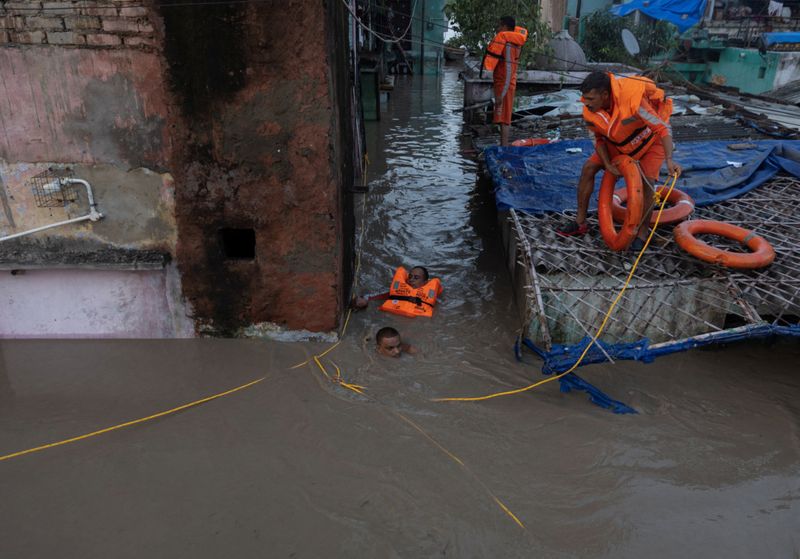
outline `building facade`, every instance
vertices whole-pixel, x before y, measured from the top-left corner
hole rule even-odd
[[[139,3],[85,0],[49,2],[3,2],[0,14],[0,81],[4,89],[0,110],[0,238],[86,214],[89,202],[81,188],[62,204],[42,205],[41,194],[63,194],[56,179],[42,184],[41,176],[69,176],[89,182],[102,219],[70,224],[0,242],[0,336],[80,336],[179,337],[206,334],[230,336],[257,335],[289,331],[330,332],[336,330],[351,276],[352,220],[351,189],[358,159],[353,134],[354,92],[350,85],[346,13],[340,2],[190,3],[173,0]]]

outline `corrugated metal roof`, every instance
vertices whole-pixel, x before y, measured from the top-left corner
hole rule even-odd
[[[743,140],[768,139],[769,137],[753,128],[743,126],[736,120],[719,115],[677,115],[670,120],[675,142],[703,140]],[[514,122],[511,129],[510,140],[515,140],[532,137],[559,137],[563,139],[591,138],[582,118],[569,118],[545,117],[539,119]],[[481,150],[498,143],[498,137],[489,125],[471,126],[474,135],[473,144],[475,148]]]
[[[767,96],[785,102],[795,104],[800,104],[800,79],[787,84],[782,87],[764,94]]]
[[[715,96],[723,101],[737,105],[750,112],[761,115],[781,125],[794,130],[800,130],[800,109],[793,105],[776,102],[771,102],[767,100],[737,95],[723,92],[715,91]]]

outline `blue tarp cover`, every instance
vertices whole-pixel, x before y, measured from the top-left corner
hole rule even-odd
[[[633,343],[608,344],[599,340],[593,345],[582,362],[580,366],[606,362],[608,355],[617,360],[636,360],[648,363],[660,356],[719,343],[727,343],[750,339],[766,338],[771,336],[800,337],[800,326],[782,326],[774,324],[763,323],[756,325],[750,325],[696,337],[669,344],[660,344],[655,348],[651,347],[647,337]],[[542,371],[545,375],[557,374],[572,367],[592,339],[586,337],[574,345],[554,345],[549,352],[537,346],[529,339],[523,339],[522,343],[544,360]],[[610,397],[597,387],[589,383],[574,373],[570,373],[558,379],[561,391],[566,393],[575,390],[586,392],[593,403],[619,414],[637,413],[636,410]],[[517,343],[515,350],[518,359],[521,359],[521,348]]]
[[[786,43],[800,43],[800,32],[773,32],[769,33],[764,33],[763,36],[764,44],[767,46],[771,46],[775,44]]]
[[[513,208],[535,213],[558,212],[576,208],[576,187],[582,165],[594,150],[591,140],[571,140],[532,147],[492,147],[484,151],[487,167],[492,177],[498,209],[503,210]],[[692,196],[698,206],[708,205],[741,195],[759,186],[781,171],[800,177],[800,141],[781,140],[737,141],[682,142],[675,153],[675,159],[683,166],[684,172],[677,184],[678,188]],[[732,329],[652,347],[646,338],[631,343],[611,344],[599,341],[590,349],[581,365],[604,362],[608,353],[614,360],[627,359],[649,362],[659,356],[711,344],[779,335],[800,337],[800,326],[783,326],[764,323]],[[521,358],[521,345],[528,347],[543,359],[543,373],[548,375],[568,370],[592,339],[585,338],[575,345],[555,345],[548,352],[526,339],[516,346],[517,355]],[[559,379],[561,390],[566,393],[575,390],[586,392],[593,403],[619,414],[637,413],[634,409],[612,398],[573,372]],[[592,200],[592,210],[597,208],[597,187]],[[580,154],[566,151],[575,148],[582,148]]]
[[[685,170],[675,186],[690,195],[698,206],[711,204],[741,195],[759,186],[781,171],[800,177],[800,140],[770,140],[748,141],[727,140],[723,141],[685,142],[678,144],[674,158]],[[570,140],[533,147],[493,147],[485,150],[486,165],[494,184],[498,210],[519,209],[534,213],[557,212],[576,209],[576,188],[582,165],[594,149],[591,140]],[[598,173],[597,184],[590,208],[596,209],[598,191],[602,173]],[[582,148],[582,153],[567,153],[569,148]],[[751,146],[744,149],[732,149],[728,146]]]
[[[637,10],[655,19],[667,21],[676,25],[682,33],[698,23],[703,17],[706,7],[706,0],[633,0],[629,2],[611,7],[611,13],[620,17],[625,16]]]

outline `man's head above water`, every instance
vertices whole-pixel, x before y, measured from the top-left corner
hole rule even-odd
[[[406,282],[413,288],[419,288],[429,281],[429,274],[426,268],[421,266],[415,266],[409,271],[408,276]]]
[[[403,350],[403,346],[399,332],[395,329],[391,327],[383,327],[377,332],[376,337],[377,350],[379,354],[389,357],[400,357]]]

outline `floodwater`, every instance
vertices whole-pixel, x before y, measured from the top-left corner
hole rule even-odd
[[[534,357],[517,364],[511,348],[519,324],[489,196],[475,181],[475,164],[460,155],[460,86],[453,71],[438,78],[400,80],[381,122],[369,124],[370,192],[364,201],[365,232],[359,290],[365,292],[384,291],[397,264],[423,264],[444,281],[445,293],[433,320],[403,319],[370,309],[352,316],[343,342],[320,360],[332,375],[337,365],[346,380],[367,387],[364,397],[329,382],[315,366],[290,367],[329,347],[323,344],[283,344],[249,340],[135,341],[5,341],[0,343],[0,454],[67,438],[161,411],[267,376],[251,388],[176,414],[86,440],[0,462],[0,558],[81,557],[509,558],[514,557],[666,557],[800,557],[800,348],[796,342],[756,342],[672,355],[649,365],[625,362],[581,368],[581,375],[641,412],[620,417],[593,405],[581,394],[561,394],[555,382],[526,394],[473,404],[432,402],[440,396],[477,395],[524,385],[541,375]],[[376,357],[371,336],[382,325],[395,325],[422,353],[393,361]]]

